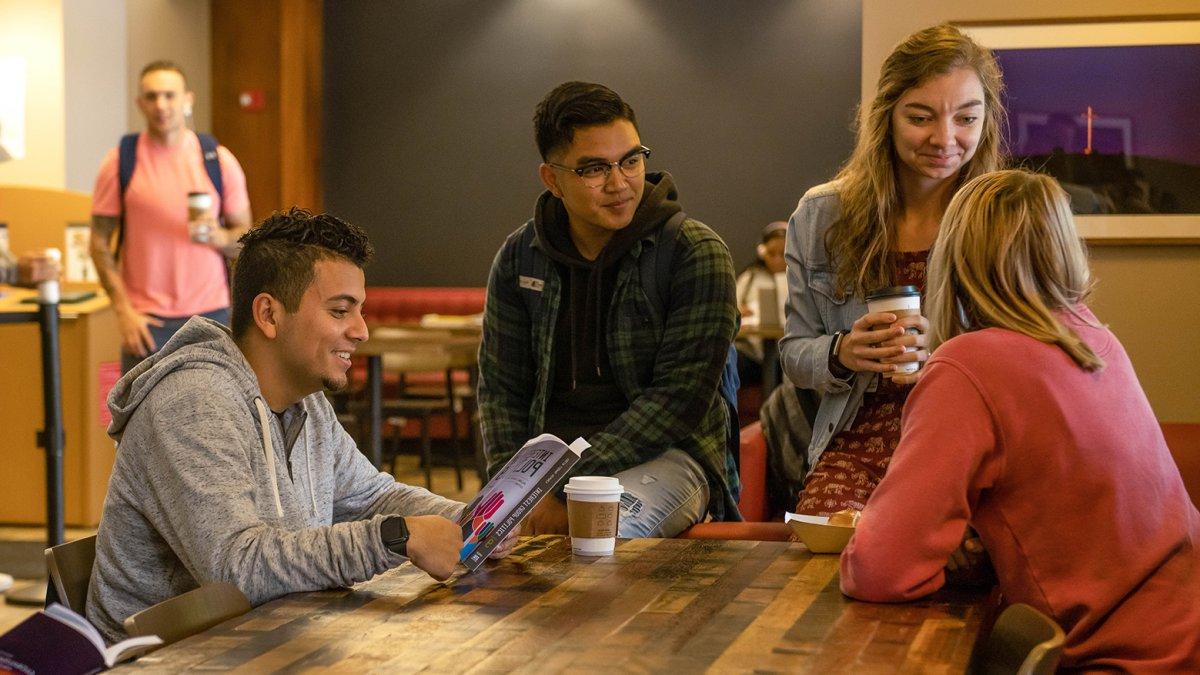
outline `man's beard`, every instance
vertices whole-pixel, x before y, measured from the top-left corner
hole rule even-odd
[[[346,387],[349,381],[348,375],[336,380],[335,379],[325,378],[322,383],[325,390],[332,392],[336,392],[340,391]]]

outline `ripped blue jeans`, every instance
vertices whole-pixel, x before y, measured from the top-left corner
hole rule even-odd
[[[710,491],[703,469],[695,460],[681,450],[671,449],[654,459],[616,474],[625,491],[621,497],[618,536],[624,538],[659,537],[670,538],[705,518]]]

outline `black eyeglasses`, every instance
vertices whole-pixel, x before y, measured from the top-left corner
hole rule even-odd
[[[545,162],[549,166],[577,174],[587,188],[597,188],[605,184],[608,180],[614,167],[618,167],[626,178],[635,178],[644,174],[646,162],[652,151],[648,148],[643,146],[620,160],[613,162],[595,162],[579,168],[574,168],[550,162]]]

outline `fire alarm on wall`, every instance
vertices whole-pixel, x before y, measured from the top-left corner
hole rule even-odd
[[[239,107],[244,111],[253,112],[262,111],[265,107],[265,97],[263,91],[258,89],[243,90],[238,97]]]

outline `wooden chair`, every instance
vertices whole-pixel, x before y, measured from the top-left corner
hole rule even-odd
[[[383,370],[397,373],[401,375],[399,397],[385,399],[382,405],[385,419],[397,429],[395,441],[398,447],[400,431],[408,419],[416,419],[419,425],[421,461],[424,468],[426,488],[432,490],[432,445],[430,429],[433,416],[444,416],[449,427],[451,449],[458,490],[463,490],[463,479],[459,427],[459,415],[467,403],[465,388],[455,382],[453,371],[472,367],[475,357],[474,351],[466,352],[437,345],[429,345],[400,352],[385,354],[383,358]],[[408,374],[437,373],[441,382],[434,386],[410,386],[406,380]],[[468,439],[474,438],[469,427],[466,431]],[[399,451],[397,446],[391,453],[392,457]]]
[[[226,582],[205,585],[147,608],[127,618],[123,624],[129,636],[156,635],[163,639],[165,646],[203,631],[228,619],[244,614],[251,609],[251,604],[242,592],[235,586]]]
[[[1029,605],[1018,603],[1007,607],[997,619],[989,636],[976,655],[973,662],[971,672],[986,675],[1014,674],[1021,675],[1050,675],[1056,671],[1065,639],[1064,633],[1054,620]]]
[[[45,549],[45,554],[49,580],[47,596],[47,604],[56,601],[79,614],[84,614],[91,574],[95,558],[96,535],[93,535]]]

